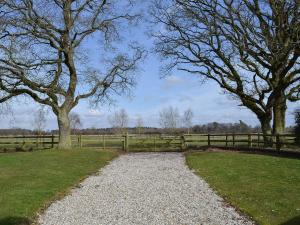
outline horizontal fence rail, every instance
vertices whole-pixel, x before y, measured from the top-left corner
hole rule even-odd
[[[0,152],[21,151],[31,151],[41,149],[48,149],[56,147],[58,143],[58,136],[52,135],[35,135],[37,136],[31,135],[19,135],[15,136],[0,136]]]
[[[299,145],[296,141],[296,136],[291,134],[277,135],[267,135],[263,136],[263,135],[259,133],[253,134],[216,134],[188,135],[184,135],[187,146],[201,146],[204,142],[207,146],[228,147],[246,147],[253,148],[251,147],[260,148],[270,148],[279,150],[284,148],[289,149],[299,149]]]
[[[260,133],[240,134],[234,133],[236,134],[196,134],[174,135],[163,135],[153,134],[145,135],[147,134],[139,135],[134,134],[118,135],[83,135],[78,137],[79,142],[78,142],[77,146],[84,147],[101,147],[104,149],[122,149],[125,151],[174,151],[190,149],[194,149],[207,146],[210,147],[237,147],[260,148],[267,148],[280,150],[281,149],[291,149],[296,150],[300,148],[299,144],[296,143],[296,136],[291,134],[277,135],[270,135],[264,136]]]
[[[206,146],[211,147],[228,147],[267,148],[278,150],[285,149],[299,150],[300,146],[297,142],[296,136],[291,134],[277,135],[270,135],[264,136],[260,133],[244,134],[196,134],[174,135],[145,134],[139,135],[132,134],[118,135],[72,135],[72,148],[87,148],[110,149],[129,151],[180,151],[190,149],[195,149]],[[19,136],[0,136],[0,152],[19,151],[30,151],[38,149],[56,148],[60,138],[56,135],[50,135],[36,136],[32,135],[28,136]]]

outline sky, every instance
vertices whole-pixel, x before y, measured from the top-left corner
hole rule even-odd
[[[110,105],[100,105],[96,108],[91,107],[88,101],[82,101],[72,110],[79,115],[82,122],[83,128],[99,128],[110,127],[108,117],[117,110],[122,108],[126,110],[129,116],[129,126],[135,126],[136,122],[138,116],[143,117],[144,126],[159,127],[159,111],[166,107],[171,106],[176,107],[181,115],[186,110],[190,108],[194,113],[193,124],[203,124],[211,122],[230,123],[238,122],[241,120],[253,126],[260,124],[254,114],[246,108],[238,106],[239,103],[223,93],[221,89],[212,81],[202,83],[196,76],[181,72],[175,70],[169,77],[161,78],[160,70],[163,65],[162,61],[158,56],[151,52],[153,48],[153,40],[146,33],[146,27],[136,27],[135,29],[127,32],[125,36],[144,45],[145,49],[149,51],[147,56],[140,66],[141,70],[137,75],[137,85],[132,91],[131,96],[112,96],[115,101]],[[11,105],[14,114],[8,113],[2,114],[0,118],[0,128],[10,128],[14,127],[30,129],[34,129],[34,118],[40,106],[29,99],[22,98],[14,101]],[[96,40],[92,39],[86,43],[86,48],[88,53],[94,56],[96,66],[100,65],[97,51],[94,47]],[[57,129],[57,122],[55,117],[51,110],[47,110],[46,130]],[[294,125],[293,112],[300,104],[289,104],[287,115],[287,126]]]
[[[253,113],[244,107],[240,107],[238,102],[223,94],[221,89],[213,82],[209,81],[203,84],[195,77],[191,75],[173,72],[175,73],[165,78],[160,78],[160,60],[153,55],[143,63],[143,71],[138,75],[137,84],[130,97],[126,96],[114,96],[115,102],[111,105],[103,105],[96,108],[91,107],[88,101],[81,102],[73,111],[79,114],[84,128],[88,128],[92,127],[97,128],[110,127],[108,117],[117,110],[124,108],[129,115],[129,126],[135,126],[137,115],[142,116],[145,126],[159,127],[159,111],[166,107],[171,106],[178,108],[181,114],[190,107],[194,113],[193,124],[203,124],[216,121],[218,122],[231,123],[238,122],[241,120],[253,126],[258,125],[258,121]],[[12,106],[15,115],[6,114],[5,116],[2,115],[0,128],[10,128],[14,127],[34,129],[34,116],[40,106],[29,99],[19,99]],[[47,110],[47,116],[46,129],[57,129],[57,124],[56,119],[51,110]],[[293,117],[292,113],[298,104],[290,104],[287,116],[287,125],[293,125]]]

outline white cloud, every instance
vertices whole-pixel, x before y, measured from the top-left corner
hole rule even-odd
[[[169,89],[179,86],[184,85],[185,81],[183,78],[173,75],[172,76],[168,76],[162,81],[164,81],[162,87],[165,88]]]
[[[88,117],[98,117],[106,115],[105,114],[99,110],[97,109],[91,109],[83,116]]]

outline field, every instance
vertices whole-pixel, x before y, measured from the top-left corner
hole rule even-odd
[[[175,151],[187,149],[194,149],[205,146],[234,147],[264,147],[263,138],[261,134],[204,134],[182,135],[160,135],[156,134],[148,135],[137,135],[131,134],[129,135],[72,135],[72,144],[73,148],[85,148],[110,149],[133,151]],[[30,151],[38,149],[45,149],[57,146],[58,136],[52,135],[48,135],[46,136],[12,136],[0,137],[0,152],[21,151]],[[272,146],[268,146],[274,149],[287,149],[298,150],[299,146],[295,144],[295,137],[292,135],[283,135],[279,137],[271,136],[272,142]]]
[[[300,193],[299,189],[300,185],[300,160],[268,156],[226,152],[228,153],[211,152],[209,153],[189,153],[186,158],[188,166],[207,181],[215,190],[229,202],[247,214],[261,225],[300,225]]]
[[[57,150],[46,150],[27,153],[18,153],[0,154],[0,225],[12,225],[27,224],[33,219],[37,212],[43,208],[46,204],[62,195],[70,189],[74,185],[89,174],[96,172],[118,154],[112,151],[101,151],[84,149],[82,150],[71,150],[67,151]]]

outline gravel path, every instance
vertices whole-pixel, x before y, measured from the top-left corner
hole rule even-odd
[[[52,204],[39,219],[39,223],[43,225],[138,225],[247,225],[253,224],[237,213],[235,209],[226,205],[219,196],[214,193],[204,181],[187,168],[183,154],[177,153],[138,153],[134,154],[122,155],[107,166],[97,176],[91,176],[81,183],[81,187],[74,189],[71,193],[63,199]]]

